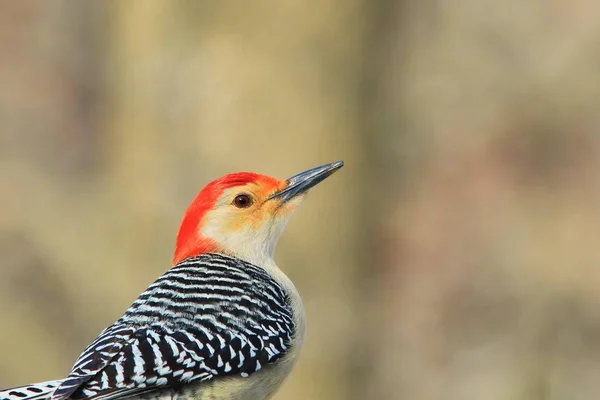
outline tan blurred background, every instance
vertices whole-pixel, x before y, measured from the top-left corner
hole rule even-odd
[[[600,2],[587,0],[330,1],[321,2],[81,1],[0,1],[0,388],[64,376],[81,350],[170,265],[175,233],[183,211],[202,185],[227,172],[251,170],[284,178],[304,169],[342,158],[347,166],[310,195],[280,242],[276,260],[295,281],[305,299],[309,323],[306,346],[297,368],[276,399],[583,400],[600,398]]]

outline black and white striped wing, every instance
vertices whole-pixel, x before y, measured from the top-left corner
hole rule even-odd
[[[63,380],[55,380],[53,381],[47,381],[16,387],[0,390],[0,400],[49,400],[56,388],[61,384]]]
[[[263,270],[253,265],[229,257],[213,254],[186,260],[167,272],[148,288],[113,327],[106,330],[82,355],[70,375],[55,393],[55,400],[71,398],[111,399],[170,387],[175,388],[188,383],[204,381],[223,376],[236,376],[245,377],[278,360],[286,353],[294,334],[294,324],[289,300],[281,287]]]
[[[102,332],[83,352],[75,364],[70,374],[58,387],[54,393],[52,399],[55,400],[62,400],[67,399],[84,386],[108,366],[119,355],[123,348],[128,342],[131,335],[135,332],[134,328],[125,326],[113,325]]]

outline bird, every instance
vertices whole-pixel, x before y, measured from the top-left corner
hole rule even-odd
[[[344,161],[337,161],[304,171],[285,180],[251,172],[232,173],[212,181],[200,191],[185,212],[176,239],[172,266],[143,292],[116,322],[105,329],[85,349],[66,378],[0,390],[0,400],[84,400],[140,399],[156,400],[177,399],[188,400],[262,400],[271,398],[294,368],[304,341],[306,318],[300,295],[292,282],[274,261],[275,246],[287,223],[310,189],[341,168]]]

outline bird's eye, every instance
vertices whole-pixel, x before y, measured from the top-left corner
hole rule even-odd
[[[252,198],[249,195],[245,194],[238,194],[234,199],[232,204],[238,208],[247,208],[251,206],[253,202]]]

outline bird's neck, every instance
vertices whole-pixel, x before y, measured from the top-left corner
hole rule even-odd
[[[212,239],[205,237],[196,236],[193,240],[177,241],[175,252],[173,259],[173,265],[175,265],[187,258],[208,253],[225,253],[221,246]]]

